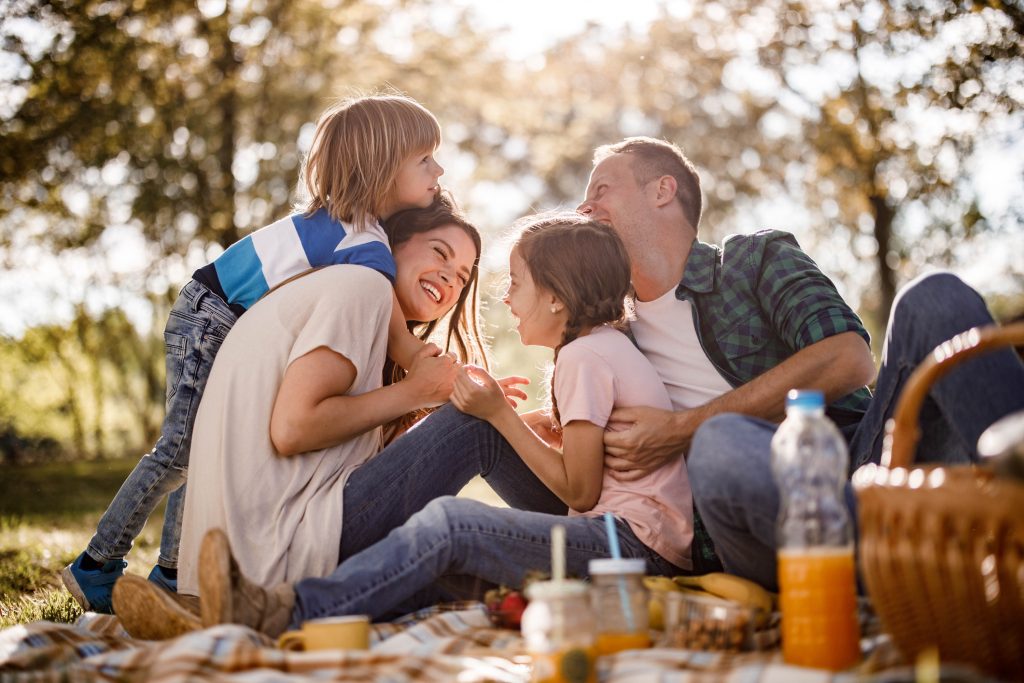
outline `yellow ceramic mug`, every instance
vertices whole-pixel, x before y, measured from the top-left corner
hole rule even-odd
[[[300,629],[286,632],[280,636],[277,643],[279,648],[290,650],[307,650],[343,649],[364,650],[369,649],[369,617],[365,615],[354,615],[310,620],[303,623]]]

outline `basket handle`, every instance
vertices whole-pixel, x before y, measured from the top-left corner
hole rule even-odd
[[[918,424],[919,413],[925,397],[933,384],[961,362],[986,352],[1004,347],[1024,344],[1024,322],[1003,326],[994,325],[972,328],[939,345],[912,373],[898,400],[894,415],[886,424],[886,433],[881,460],[882,467],[909,467],[913,462],[920,435]]]

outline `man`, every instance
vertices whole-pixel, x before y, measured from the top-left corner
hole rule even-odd
[[[768,231],[728,238],[721,248],[697,240],[701,209],[700,183],[694,167],[675,144],[648,138],[630,138],[598,149],[586,196],[577,211],[610,225],[620,234],[630,254],[638,317],[632,327],[638,345],[658,369],[673,399],[673,412],[636,407],[615,412],[611,419],[632,423],[631,429],[606,434],[607,465],[625,478],[636,477],[681,453],[686,455],[698,518],[694,561],[706,567],[712,555],[699,525],[702,519],[726,570],[776,588],[775,529],[779,498],[770,471],[770,440],[784,412],[785,393],[792,388],[822,389],[831,415],[851,444],[851,469],[880,458],[883,427],[910,372],[935,346],[968,328],[993,322],[979,295],[951,274],[932,274],[907,285],[894,305],[874,398],[866,388],[875,374],[865,328],[828,279],[787,233]],[[1010,351],[982,358],[967,370],[956,371],[934,388],[921,418],[924,434],[918,459],[965,462],[975,457],[974,447],[982,430],[997,419],[1024,406],[1024,367]]]

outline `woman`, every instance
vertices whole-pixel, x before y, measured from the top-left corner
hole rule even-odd
[[[430,208],[399,212],[386,223],[398,272],[393,291],[388,279],[368,268],[345,265],[328,267],[305,275],[272,292],[250,309],[229,333],[215,362],[197,418],[191,449],[200,454],[192,462],[182,529],[178,591],[189,596],[198,593],[198,548],[205,531],[216,526],[226,530],[247,574],[267,584],[329,573],[339,563],[339,542],[347,509],[345,490],[349,475],[381,449],[383,427],[419,410],[446,400],[451,391],[456,359],[428,345],[418,354],[402,382],[389,381],[403,373],[385,364],[392,296],[396,296],[411,326],[426,335],[448,314],[447,346],[454,346],[463,361],[483,354],[476,323],[476,287],[481,246],[479,234],[445,196]],[[129,604],[114,607],[129,629],[141,637],[152,620]],[[136,620],[143,630],[130,628]]]

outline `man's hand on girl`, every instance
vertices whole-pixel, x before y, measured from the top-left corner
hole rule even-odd
[[[630,423],[629,427],[620,431],[606,431],[604,437],[605,463],[614,478],[620,481],[632,481],[642,477],[677,457],[688,448],[690,434],[680,435],[675,412],[649,407],[629,407],[614,409],[608,421]]]

